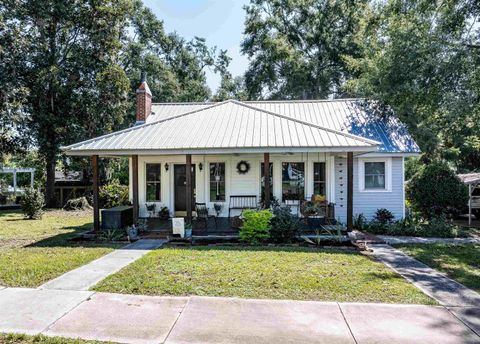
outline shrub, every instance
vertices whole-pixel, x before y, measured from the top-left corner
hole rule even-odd
[[[454,214],[460,211],[468,202],[468,189],[457,177],[453,171],[444,163],[436,162],[429,165],[424,166],[414,176],[408,184],[407,190],[407,196],[410,201],[413,208],[421,213],[425,218],[429,219],[442,214]]]
[[[363,214],[364,213],[359,213],[361,214],[356,214],[353,219],[353,227],[356,229],[361,231],[366,229],[368,222],[366,218]]]
[[[270,222],[273,216],[270,210],[262,210],[258,211],[249,209],[242,212],[243,224],[240,229],[239,236],[241,241],[251,244],[259,244],[263,242],[269,238]]]
[[[31,188],[27,188],[24,192],[21,200],[21,204],[22,210],[25,216],[29,219],[39,219],[42,217],[43,213],[42,209],[45,205],[45,199],[43,193],[37,189]]]
[[[434,237],[451,238],[458,237],[459,233],[458,226],[453,225],[446,217],[445,215],[440,215],[429,220],[428,224],[425,224],[422,229],[421,236],[430,237]]]
[[[388,224],[392,222],[394,218],[394,216],[390,210],[383,208],[379,208],[381,209],[377,209],[373,219],[374,221],[378,222],[383,225]]]
[[[298,230],[298,218],[292,215],[290,207],[286,206],[282,206],[274,209],[273,214],[274,216],[271,220],[270,238],[276,243],[290,243],[296,239],[296,235]]]
[[[100,204],[101,208],[110,208],[123,205],[129,205],[129,195],[128,186],[122,185],[116,180],[112,180],[110,183],[100,188],[99,196]]]

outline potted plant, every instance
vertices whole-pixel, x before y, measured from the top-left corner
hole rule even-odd
[[[223,204],[221,203],[214,203],[214,209],[216,213],[216,215],[218,218],[223,207]]]
[[[170,217],[170,215],[168,207],[162,207],[159,212],[159,218],[163,220],[168,220]]]
[[[184,233],[185,237],[186,238],[190,238],[192,235],[192,224],[185,224],[185,235]]]

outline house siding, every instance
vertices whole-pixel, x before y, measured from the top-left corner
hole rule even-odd
[[[192,155],[192,162],[196,168],[196,202],[205,202],[209,208],[213,209],[214,202],[210,202],[209,195],[209,162],[226,162],[226,199],[220,216],[228,216],[229,195],[257,195],[258,202],[260,198],[260,165],[263,160],[263,154],[243,154],[239,155]],[[271,154],[270,159],[273,164],[273,188],[272,193],[277,199],[281,199],[282,187],[281,170],[282,162],[305,162],[305,197],[309,198],[313,192],[313,163],[319,161],[326,161],[327,185],[327,199],[336,204],[335,209],[336,218],[343,223],[346,223],[347,183],[346,158],[320,153],[322,154]],[[369,219],[373,217],[378,208],[388,208],[397,219],[402,218],[404,213],[403,166],[403,157],[392,157],[392,187],[391,192],[359,192],[359,177],[358,158],[354,159],[354,215],[362,213]],[[157,202],[158,206],[168,206],[173,216],[174,192],[174,182],[173,173],[175,164],[185,164],[185,155],[176,155],[172,156],[139,156],[139,195],[140,217],[148,216],[145,204],[145,163],[161,163],[161,202]],[[247,161],[250,165],[250,171],[246,174],[239,174],[236,169],[237,163],[243,160]],[[169,163],[169,170],[165,171],[165,163]],[[199,163],[203,164],[203,172],[199,168]],[[232,216],[239,213],[232,211]],[[130,187],[130,196],[132,191]]]
[[[354,178],[353,183],[354,192],[353,197],[353,212],[354,216],[361,213],[368,219],[372,219],[377,209],[381,208],[385,208],[391,211],[397,220],[404,217],[404,162],[402,157],[391,157],[392,188],[390,192],[360,192],[359,183],[359,165],[358,158],[354,158],[353,173]],[[346,223],[347,191],[347,181],[346,158],[335,157],[335,186],[336,204],[335,211],[337,219],[343,223]]]

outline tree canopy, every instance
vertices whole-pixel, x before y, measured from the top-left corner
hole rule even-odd
[[[246,8],[245,37],[242,43],[242,52],[250,58],[250,64],[244,76],[249,98],[297,99],[312,99],[325,98],[333,94],[338,94],[349,73],[343,56],[358,56],[359,50],[354,34],[358,29],[359,21],[368,1],[340,0],[335,1],[325,0],[252,0]]]

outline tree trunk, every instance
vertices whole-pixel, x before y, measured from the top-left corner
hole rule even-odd
[[[54,190],[55,182],[55,176],[56,160],[54,154],[53,156],[49,154],[46,158],[46,186],[45,193],[46,203],[47,207],[51,207],[52,208],[57,206],[57,201],[55,195],[55,188]]]

